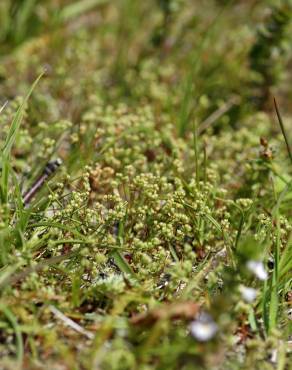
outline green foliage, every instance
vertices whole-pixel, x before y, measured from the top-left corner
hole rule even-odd
[[[256,369],[288,369],[290,361],[292,258],[292,247],[290,132],[291,110],[285,98],[286,88],[278,77],[282,74],[289,79],[284,60],[292,55],[284,44],[288,36],[290,14],[286,2],[273,3],[271,16],[262,20],[268,2],[237,2],[213,1],[206,3],[198,1],[104,1],[98,0],[10,1],[0,1],[0,36],[1,40],[0,95],[1,200],[0,213],[0,368],[49,369]],[[273,114],[262,105],[250,106],[256,92],[251,87],[255,73],[262,78],[256,87],[261,93],[272,86],[277,98],[277,109]],[[24,205],[23,195],[33,189],[34,196]],[[279,71],[270,59],[276,48]],[[63,163],[52,170],[52,163],[60,157]],[[264,21],[265,31],[257,30]]]
[[[270,13],[263,23],[258,29],[255,42],[250,52],[250,69],[256,73],[255,77],[256,97],[257,104],[261,109],[268,101],[270,96],[271,88],[277,85],[281,80],[283,74],[285,62],[287,63],[287,57],[291,43],[291,39],[290,35],[291,30],[292,10],[292,3],[289,1],[283,1],[277,6],[270,8]]]

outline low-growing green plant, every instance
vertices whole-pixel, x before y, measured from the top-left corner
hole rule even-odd
[[[36,3],[28,1],[16,3],[15,10],[19,15],[14,19],[0,26],[5,53],[1,67],[0,158],[0,367],[4,369],[179,369],[289,369],[291,358],[291,286],[292,282],[291,213],[291,194],[290,112],[283,107],[280,93],[273,114],[248,105],[254,94],[249,85],[255,68],[249,65],[256,23],[268,5],[264,2],[209,2],[208,11],[201,2],[186,1],[112,2],[82,0],[77,2],[63,1]],[[30,31],[32,17],[40,18],[44,14],[55,14],[44,34],[45,23],[41,22],[39,32]],[[21,32],[21,41],[13,30],[13,21]],[[12,3],[6,0],[1,6],[10,7]]]

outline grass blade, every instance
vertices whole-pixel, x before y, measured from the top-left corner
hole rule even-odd
[[[11,150],[16,138],[16,136],[23,118],[24,110],[28,100],[30,97],[35,87],[41,78],[43,76],[44,72],[39,75],[30,88],[27,94],[22,103],[19,107],[16,113],[11,125],[4,144],[1,155],[2,168],[1,179],[1,193],[0,191],[1,198],[1,202],[5,204],[8,202],[8,192],[9,170],[9,161]]]
[[[8,103],[8,101],[6,101],[2,106],[0,109],[0,114],[1,114],[3,110],[4,110]]]
[[[25,107],[34,89],[43,75],[44,73],[43,71],[37,78],[32,85],[29,90],[21,105],[19,107],[16,113],[11,125],[6,139],[4,145],[2,149],[2,156],[6,158],[10,157],[9,156],[13,145],[23,117]]]
[[[123,273],[128,274],[133,277],[134,277],[134,273],[131,268],[127,262],[124,258],[119,251],[115,250],[116,251],[111,252],[111,258],[112,256],[116,264]]]
[[[76,17],[81,15],[88,11],[92,10],[96,6],[105,4],[109,1],[105,0],[82,0],[75,2],[72,4],[67,5],[61,12],[60,15],[60,19],[65,22]]]
[[[20,329],[16,319],[14,315],[6,305],[2,304],[0,304],[0,309],[11,325],[15,333],[16,341],[16,355],[18,363],[18,369],[22,368],[23,357],[24,353],[23,345],[23,341]]]
[[[291,162],[292,164],[292,154],[288,139],[284,125],[283,121],[280,114],[277,103],[275,97],[274,100],[274,104],[277,116],[282,133],[285,141],[288,153]]]

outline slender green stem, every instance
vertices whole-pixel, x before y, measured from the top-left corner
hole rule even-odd
[[[274,104],[277,116],[282,133],[285,141],[288,153],[291,162],[292,164],[292,153],[291,149],[286,132],[283,121],[281,117],[277,103],[275,97],[274,100]]]

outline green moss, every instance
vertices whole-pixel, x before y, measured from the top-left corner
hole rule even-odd
[[[272,45],[267,40],[282,44],[282,28],[288,28],[288,14],[284,5],[272,12],[272,23],[281,18],[275,32],[270,28],[268,36],[257,30],[267,6],[266,2],[227,2],[173,1],[128,1],[114,2],[81,0],[77,2],[66,0],[35,2],[30,0],[15,2],[4,0],[0,6],[1,69],[0,74],[0,106],[9,101],[0,114],[0,146],[3,150],[8,137],[13,137],[12,153],[2,150],[0,160],[2,198],[0,210],[0,368],[11,369],[21,363],[22,369],[225,369],[289,369],[291,319],[289,315],[291,302],[291,171],[285,143],[269,109],[250,103],[255,95],[251,87],[255,72],[268,77],[274,67],[262,65],[266,52],[270,56]],[[291,111],[284,96],[287,89],[277,77],[272,79],[286,130],[291,120]],[[45,68],[45,73],[22,110],[22,123],[15,131],[15,114],[33,82]],[[52,173],[24,207],[22,196],[34,186],[45,170]],[[286,47],[284,54],[278,54],[281,73],[288,76],[284,60],[291,58],[291,51]],[[62,165],[52,170],[52,160],[62,158]],[[198,327],[205,332],[191,334]]]

